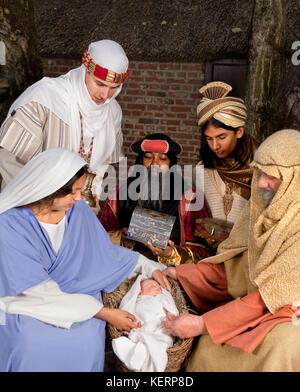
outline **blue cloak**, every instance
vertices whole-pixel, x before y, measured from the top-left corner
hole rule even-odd
[[[67,225],[62,245],[58,253],[54,251],[38,221],[29,208],[13,208],[0,215],[0,296],[16,296],[31,287],[50,279],[54,280],[63,292],[87,294],[93,296],[101,302],[101,291],[111,292],[132,272],[137,263],[139,254],[122,247],[112,244],[111,240],[91,209],[84,201],[77,201],[73,207],[66,213]],[[6,324],[0,326],[0,371],[102,371],[104,363],[105,339],[105,322],[94,318],[81,322],[74,323],[70,329],[59,328],[31,317],[15,314],[6,314]]]

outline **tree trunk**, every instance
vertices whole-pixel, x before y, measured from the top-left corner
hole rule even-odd
[[[1,52],[0,79],[0,125],[6,116],[8,109],[11,104],[24,89],[42,77],[42,65],[37,48],[37,38],[34,17],[34,10],[31,0],[0,0],[0,48]]]
[[[277,130],[277,100],[280,74],[281,58],[284,52],[286,18],[289,0],[255,0],[252,24],[252,34],[250,42],[248,77],[246,99],[248,111],[247,130],[256,140],[260,142]]]

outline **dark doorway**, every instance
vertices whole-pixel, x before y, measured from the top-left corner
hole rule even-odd
[[[205,72],[205,84],[214,81],[221,81],[227,83],[231,85],[233,89],[228,95],[239,97],[245,99],[246,88],[247,68],[247,60],[238,59],[225,59],[212,61],[206,63]]]

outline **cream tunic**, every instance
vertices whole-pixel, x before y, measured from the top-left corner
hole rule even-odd
[[[223,196],[225,193],[225,184],[222,180],[216,169],[212,169],[204,168],[204,191],[205,199],[213,218],[217,218],[219,219],[226,220],[226,216],[224,212],[223,201]],[[240,214],[247,202],[248,201],[233,191],[233,201],[232,208],[229,213],[227,217],[227,223],[235,223]]]

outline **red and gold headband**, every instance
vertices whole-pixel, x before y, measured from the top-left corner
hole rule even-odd
[[[169,151],[169,144],[167,141],[163,140],[155,140],[145,139],[141,144],[141,149],[143,152],[150,151],[167,154],[166,153]]]
[[[149,151],[154,152],[166,154],[173,154],[177,155],[181,153],[182,149],[180,145],[172,140],[169,136],[159,133],[150,134],[141,140],[133,143],[131,146],[132,151],[139,154],[144,153]]]
[[[124,73],[119,74],[115,72],[102,67],[96,63],[89,53],[87,49],[83,54],[82,61],[82,62],[85,66],[89,72],[90,72],[95,76],[100,79],[107,82],[120,84],[124,82],[128,79],[130,73],[129,69]]]

